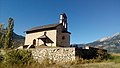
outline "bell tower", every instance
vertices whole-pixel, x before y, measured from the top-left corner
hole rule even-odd
[[[63,31],[67,31],[67,17],[65,13],[61,13],[63,14],[60,14],[60,22],[63,26]]]

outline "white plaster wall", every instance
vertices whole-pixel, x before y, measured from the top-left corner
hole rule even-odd
[[[25,45],[31,45],[32,44],[34,39],[36,39],[36,47],[38,44],[38,39],[37,38],[45,34],[43,33],[46,32],[46,35],[55,43],[51,44],[47,44],[47,46],[56,46],[56,30],[49,30],[47,31],[36,32],[34,33],[26,34],[25,41]],[[43,44],[43,41],[41,40],[39,40],[39,45]]]

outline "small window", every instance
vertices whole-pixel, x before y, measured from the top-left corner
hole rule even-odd
[[[45,36],[47,32],[44,32],[44,34]]]
[[[36,40],[34,38],[33,42],[33,45],[36,45]]]
[[[66,39],[65,38],[65,36],[62,36],[62,40]]]

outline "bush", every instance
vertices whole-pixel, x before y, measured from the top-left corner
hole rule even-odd
[[[32,56],[31,51],[25,50],[13,50],[6,52],[5,57],[5,63],[12,64],[27,64],[32,62],[33,60],[32,61]]]
[[[3,55],[0,55],[0,64],[4,59]]]
[[[120,56],[112,56],[110,55],[107,60],[111,62],[120,63]]]
[[[96,61],[99,62],[104,61],[102,60],[107,60],[110,55],[105,51],[103,50],[105,49],[99,49],[98,51],[97,49],[97,54]]]
[[[2,52],[1,51],[0,49],[0,62],[1,64],[4,60],[4,56]]]

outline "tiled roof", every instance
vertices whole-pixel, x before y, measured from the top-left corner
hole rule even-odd
[[[26,32],[38,31],[39,29],[39,31],[42,30],[47,30],[48,29],[57,27],[60,23],[55,23],[57,24],[52,24],[41,26],[36,27],[26,30]]]

